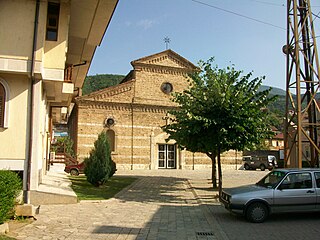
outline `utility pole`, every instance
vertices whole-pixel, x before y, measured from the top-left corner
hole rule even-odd
[[[283,47],[283,51],[286,55],[287,60],[286,73],[286,104],[285,129],[285,165],[288,167],[295,167],[302,168],[302,161],[306,161],[310,167],[314,167],[319,166],[319,157],[320,151],[319,147],[320,119],[320,109],[316,99],[316,95],[319,91],[320,85],[319,72],[320,72],[313,16],[312,14],[310,0],[287,0],[287,44]]]

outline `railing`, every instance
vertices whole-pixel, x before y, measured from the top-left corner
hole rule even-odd
[[[66,153],[56,153],[54,158],[50,160],[50,164],[57,163],[64,163],[66,165],[74,165],[78,164],[77,160],[70,155]]]
[[[54,153],[52,157],[50,157],[50,164],[57,163],[63,163],[66,165],[74,165],[78,164],[78,162],[76,158],[71,156],[69,153],[67,153],[65,144],[61,144],[63,145],[53,145],[53,151]]]
[[[68,66],[70,67],[66,67],[64,73],[64,81],[67,82],[72,82],[72,76],[73,66]]]

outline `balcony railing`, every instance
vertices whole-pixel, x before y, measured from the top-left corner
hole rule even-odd
[[[72,76],[73,66],[69,66],[65,68],[64,75],[64,82],[72,83],[70,82],[72,82]]]

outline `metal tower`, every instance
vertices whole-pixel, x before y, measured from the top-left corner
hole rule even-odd
[[[285,140],[285,164],[289,167],[302,167],[302,161],[306,161],[310,167],[319,166],[319,158],[320,148],[319,144],[320,136],[320,109],[316,99],[316,95],[319,91],[320,85],[319,72],[320,72],[314,25],[314,21],[311,10],[310,0],[287,0],[287,44],[282,48],[287,57],[286,96]]]

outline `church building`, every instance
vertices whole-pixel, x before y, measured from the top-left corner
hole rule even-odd
[[[112,159],[117,163],[117,169],[195,169],[211,167],[211,161],[205,154],[193,153],[179,148],[174,140],[166,141],[168,135],[160,128],[169,122],[168,111],[178,106],[171,100],[173,92],[181,92],[188,87],[188,73],[197,70],[196,66],[170,49],[162,52],[138,59],[131,62],[133,69],[123,80],[120,84],[97,91],[87,95],[76,98],[76,105],[70,120],[74,127],[71,136],[74,140],[79,163],[88,156],[94,145],[99,133],[105,130],[109,138],[112,152]]]

